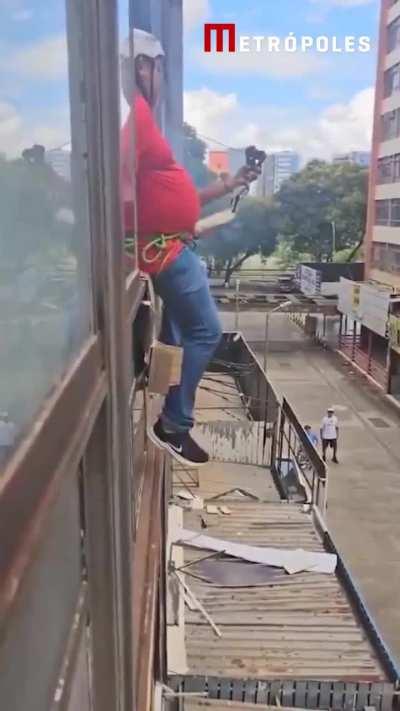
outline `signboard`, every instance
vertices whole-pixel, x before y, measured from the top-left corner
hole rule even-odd
[[[353,287],[352,302],[353,300],[353,308],[354,312],[358,312],[360,305],[360,301],[361,285],[356,283]]]
[[[303,294],[310,297],[314,296],[320,293],[321,283],[321,276],[319,271],[308,266],[301,265],[300,289]]]
[[[320,288],[320,292],[322,296],[331,297],[338,296],[340,287],[340,281],[325,281],[327,282],[322,281]]]
[[[391,293],[391,289],[383,289],[371,284],[366,283],[360,285],[359,312],[359,317],[363,325],[375,333],[385,338],[387,334],[387,330]]]
[[[342,313],[350,316],[356,319],[360,318],[359,317],[360,297],[361,287],[360,283],[349,280],[342,277],[340,280],[339,293],[338,310]]]

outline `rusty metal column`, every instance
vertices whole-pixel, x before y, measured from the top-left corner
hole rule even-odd
[[[356,338],[357,334],[357,323],[354,319],[353,321],[353,333],[352,348],[351,357],[352,361],[355,361]]]
[[[371,372],[372,352],[372,342],[373,336],[372,331],[368,330],[368,357],[367,368],[367,372],[370,376]]]
[[[391,392],[391,388],[392,366],[392,350],[390,345],[390,341],[389,340],[388,344],[386,360],[386,380],[385,389],[388,394],[392,393]]]

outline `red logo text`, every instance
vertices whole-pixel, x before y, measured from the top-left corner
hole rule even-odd
[[[204,30],[204,51],[210,53],[212,50],[212,37],[215,36],[216,40],[216,52],[223,52],[225,48],[225,39],[228,38],[228,52],[236,52],[236,25],[232,23],[206,23]]]

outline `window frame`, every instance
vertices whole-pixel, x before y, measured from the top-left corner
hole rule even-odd
[[[89,609],[93,636],[93,707],[95,711],[107,711],[111,708],[127,711],[135,708],[133,663],[132,564],[133,555],[131,490],[134,473],[129,469],[132,456],[129,423],[130,351],[132,323],[145,293],[146,283],[136,270],[126,282],[119,188],[119,82],[114,80],[119,74],[118,9],[116,0],[66,0],[69,59],[74,63],[81,50],[83,76],[70,74],[71,102],[75,101],[72,131],[79,132],[82,127],[81,103],[85,97],[87,112],[90,233],[94,330],[85,341],[55,390],[47,397],[30,428],[8,462],[0,482],[0,632],[8,626],[23,592],[29,584],[29,576],[45,540],[50,513],[66,477],[78,476],[82,467],[86,496],[89,591],[79,611],[80,619],[86,619]]]

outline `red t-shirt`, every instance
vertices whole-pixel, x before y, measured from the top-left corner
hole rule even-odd
[[[134,217],[132,187],[132,170],[136,163],[136,187],[140,268],[144,271],[154,274],[169,265],[184,248],[180,240],[171,240],[158,256],[158,250],[147,250],[146,257],[151,260],[158,257],[150,263],[143,260],[143,249],[155,235],[162,233],[166,234],[185,233],[193,234],[195,225],[200,215],[200,204],[198,194],[191,177],[183,167],[176,162],[170,147],[158,128],[148,104],[142,96],[138,95],[134,100],[134,105],[122,130],[121,143],[122,191],[123,195],[125,232],[134,231]],[[135,154],[133,148],[133,138],[132,125],[133,120],[135,128]]]

